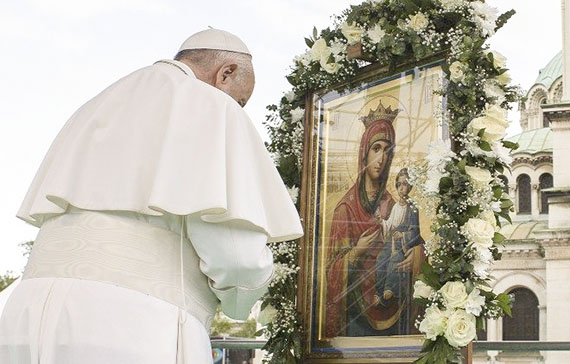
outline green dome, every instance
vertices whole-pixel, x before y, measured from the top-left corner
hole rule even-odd
[[[553,82],[560,77],[563,73],[563,62],[562,51],[560,51],[546,66],[539,71],[539,74],[534,84],[542,84],[548,89],[552,86]]]
[[[521,240],[534,239],[532,232],[539,230],[543,230],[547,228],[548,224],[544,222],[535,221],[517,222],[516,221],[511,224],[506,224],[501,228],[500,233],[504,236],[507,241],[512,240]]]
[[[541,152],[552,153],[553,150],[552,145],[552,133],[550,127],[543,128],[526,131],[516,135],[506,138],[508,140],[519,144],[519,148],[513,152],[513,155],[522,153],[531,154],[536,154]]]

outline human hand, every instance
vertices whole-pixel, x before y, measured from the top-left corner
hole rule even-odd
[[[370,230],[366,230],[360,237],[357,243],[353,248],[354,252],[356,258],[358,258],[365,254],[368,250],[374,246],[378,237],[380,233],[380,230],[376,230],[370,233]]]
[[[413,252],[415,248],[413,248],[408,250],[405,254],[405,259],[396,265],[396,269],[400,272],[410,272],[412,268],[413,264],[413,256],[412,252]]]
[[[403,233],[399,231],[395,231],[392,235],[392,239],[397,240],[399,240],[403,238]]]

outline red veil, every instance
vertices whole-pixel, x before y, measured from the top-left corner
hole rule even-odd
[[[348,254],[365,231],[371,231],[382,228],[374,214],[377,209],[382,219],[387,219],[395,202],[389,192],[385,190],[393,155],[393,151],[388,152],[388,160],[380,178],[379,198],[374,204],[363,200],[363,186],[365,170],[365,159],[372,144],[380,139],[395,144],[395,132],[390,120],[376,120],[368,125],[362,137],[359,150],[359,174],[356,182],[343,197],[336,206],[333,215],[327,248],[326,297],[326,310],[325,337],[332,337],[345,335],[347,324],[347,298],[351,292],[357,292],[361,300],[362,314],[366,316],[369,321],[382,321],[394,316],[393,310],[378,310],[370,304],[374,298],[376,277],[374,271],[376,256],[380,250],[380,246],[372,249],[365,258],[361,259],[359,267],[359,279],[355,282],[349,282],[348,275]],[[349,304],[356,304],[351,300]]]

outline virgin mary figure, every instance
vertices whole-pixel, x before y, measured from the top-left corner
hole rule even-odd
[[[380,304],[376,292],[376,280],[377,258],[383,248],[381,219],[387,220],[395,202],[386,187],[394,153],[395,133],[393,122],[399,110],[384,107],[380,101],[377,108],[360,119],[365,125],[365,130],[360,142],[358,157],[358,176],[355,183],[341,199],[335,207],[332,220],[326,257],[326,308],[325,336],[329,338],[340,336],[360,336],[404,334],[406,330],[402,325],[409,326],[410,304],[408,297],[385,304]],[[412,270],[412,276],[418,274],[423,252],[416,249],[400,264],[401,269]]]

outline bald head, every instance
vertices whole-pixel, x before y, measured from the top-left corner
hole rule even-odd
[[[232,97],[243,107],[247,102],[252,94],[255,82],[253,67],[250,55],[242,53],[227,51],[207,49],[187,49],[179,52],[174,58],[188,65],[195,74],[197,78],[223,91]]]

